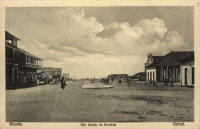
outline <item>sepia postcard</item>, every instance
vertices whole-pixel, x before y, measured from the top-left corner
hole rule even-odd
[[[0,1],[0,50],[0,72],[1,76],[0,81],[1,86],[0,89],[0,129],[30,128],[53,129],[51,128],[76,129],[88,128],[153,129],[157,128],[166,129],[200,129],[200,82],[199,78],[200,74],[200,1],[190,1],[184,0],[170,1],[145,1],[115,0],[111,1],[105,0],[67,1],[61,0],[57,1],[43,0],[27,1],[23,0],[13,1],[9,0],[7,1]]]

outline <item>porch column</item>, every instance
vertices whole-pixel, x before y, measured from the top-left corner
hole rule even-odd
[[[148,84],[148,73],[146,69],[146,81]]]

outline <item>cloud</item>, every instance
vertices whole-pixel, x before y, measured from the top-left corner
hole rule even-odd
[[[64,9],[58,13],[52,13],[47,17],[42,16],[43,21],[51,21],[46,25],[41,21],[34,24],[41,27],[33,32],[35,39],[44,44],[48,45],[48,48],[55,51],[70,53],[70,51],[72,56],[84,56],[84,53],[93,54],[97,53],[101,54],[110,55],[129,55],[146,54],[150,52],[163,54],[164,53],[171,49],[176,49],[183,45],[184,45],[184,41],[179,34],[175,31],[168,31],[167,27],[164,20],[158,18],[148,19],[144,19],[140,20],[136,25],[132,25],[127,21],[120,23],[112,23],[106,26],[101,23],[94,17],[86,17],[83,9],[79,8],[67,8],[69,9]],[[35,22],[42,18],[38,18]]]
[[[111,36],[107,37],[106,36],[107,42],[106,44],[110,44],[112,47],[111,51],[109,49],[106,51],[111,52],[110,54],[126,55],[135,54],[146,54],[150,52],[162,54],[166,53],[169,49],[176,49],[182,45],[184,45],[184,41],[176,31],[168,31],[164,21],[162,19],[154,18],[152,19],[144,19],[138,22],[135,26],[131,26],[128,22],[118,23],[116,23],[112,24],[105,29],[105,34],[109,31],[115,33]]]
[[[86,17],[83,9],[79,8],[67,8],[69,9],[64,9],[58,13],[52,12],[47,15],[43,14],[40,15],[28,23],[27,26],[31,25],[32,30],[27,32],[26,36],[33,40],[30,44],[26,43],[27,39],[22,45],[23,48],[31,52],[44,59],[44,63],[45,65],[62,67],[65,71],[68,71],[76,76],[85,76],[106,75],[110,73],[129,73],[131,74],[138,71],[143,71],[144,64],[146,60],[146,55],[150,52],[158,55],[162,55],[171,50],[177,50],[182,49],[185,44],[184,39],[180,36],[178,32],[168,30],[164,20],[159,18],[147,19],[141,19],[136,25],[132,25],[127,21],[120,23],[112,23],[108,25],[104,25],[98,21],[95,17]],[[48,21],[47,23],[42,22],[44,21]]]

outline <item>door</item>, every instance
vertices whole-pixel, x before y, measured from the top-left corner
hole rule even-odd
[[[188,84],[188,80],[187,73],[187,71],[188,73],[187,68],[185,68],[185,86],[189,85]]]
[[[192,84],[194,84],[194,67],[192,67]]]

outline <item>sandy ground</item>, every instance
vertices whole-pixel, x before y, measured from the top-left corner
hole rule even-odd
[[[81,86],[82,82],[75,81],[77,82],[70,82],[66,88],[67,89],[62,90],[58,84],[56,85],[51,84],[28,88],[25,89],[9,90],[6,91],[6,117],[7,121],[24,122],[94,122],[139,122],[161,122],[184,121],[194,121],[194,88],[178,87],[164,87],[160,86],[156,87],[150,86],[144,86],[144,84],[131,84],[131,86],[115,86],[114,88],[106,89],[83,89],[79,86]]]

